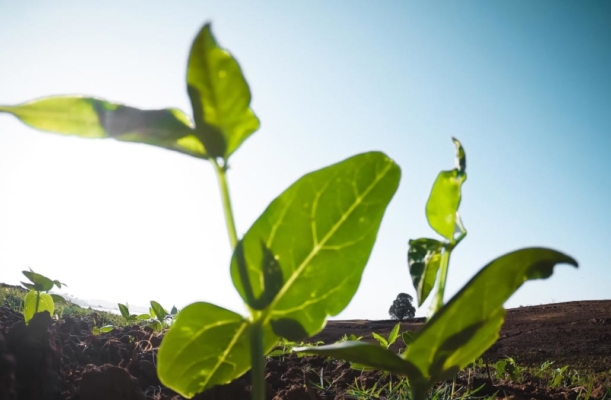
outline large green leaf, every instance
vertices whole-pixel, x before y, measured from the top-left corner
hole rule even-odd
[[[464,149],[457,139],[453,138],[452,139],[456,147],[456,160],[457,168],[453,170],[440,172],[437,177],[430,194],[426,206],[426,215],[430,226],[438,233],[450,241],[454,241],[454,235],[457,229],[464,230],[458,214],[458,210],[461,199],[461,187],[466,179],[466,157]]]
[[[0,106],[0,111],[12,114],[28,125],[39,130],[68,135],[74,135],[85,138],[112,138],[122,141],[144,143],[180,152],[200,158],[207,158],[203,145],[197,137],[189,119],[182,111],[175,109],[143,110],[90,97],[74,96],[55,96],[36,100],[16,106]]]
[[[371,252],[385,209],[396,191],[400,178],[400,168],[383,153],[371,152],[352,157],[339,163],[305,175],[274,200],[252,226],[241,241],[246,268],[240,268],[238,252],[234,253],[231,268],[233,282],[245,302],[253,308],[252,299],[262,298],[266,288],[264,266],[269,265],[267,250],[272,253],[282,272],[272,276],[284,280],[275,297],[263,311],[264,319],[270,321],[276,333],[291,340],[296,340],[312,335],[322,329],[326,316],[339,314],[348,304],[359,286],[362,273]]]
[[[193,109],[193,113],[197,132],[210,156],[227,159],[241,144],[245,140],[258,129],[260,124],[258,119],[250,107],[251,93],[239,65],[229,52],[219,47],[211,31],[210,24],[206,24],[194,39],[189,56],[187,76],[187,88]]]
[[[418,300],[418,306],[421,306],[430,293],[434,286],[440,265],[443,243],[433,239],[422,238],[409,241],[408,260],[408,265],[415,290],[416,289]]]
[[[198,302],[185,307],[176,317],[175,321],[163,338],[158,354],[157,372],[162,383],[185,397],[190,398],[196,394],[213,386],[228,383],[237,378],[251,368],[250,357],[249,322],[240,315],[209,303]],[[278,339],[268,328],[264,335],[264,350],[269,352]]]
[[[34,291],[29,291],[26,295],[24,301],[24,318],[27,325],[34,315],[36,311],[37,293]],[[54,310],[54,304],[52,296],[46,293],[40,293],[40,298],[38,306],[38,313],[48,311],[52,317]]]
[[[428,385],[451,376],[471,362],[496,341],[504,316],[503,303],[527,280],[548,278],[552,273],[555,265],[561,263],[577,266],[577,262],[572,258],[562,253],[550,249],[540,248],[528,248],[509,253],[494,260],[487,265],[474,277],[445,305],[440,309],[418,334],[416,338],[406,350],[404,357],[417,367],[423,376],[428,377]]]

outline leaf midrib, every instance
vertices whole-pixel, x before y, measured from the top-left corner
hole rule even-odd
[[[387,164],[383,171],[377,175],[375,180],[369,186],[360,196],[358,196],[351,206],[333,226],[320,242],[314,246],[312,250],[308,255],[294,271],[278,293],[267,309],[264,317],[264,321],[267,322],[271,316],[271,310],[274,310],[275,306],[279,303],[295,281],[309,264],[312,259],[316,256],[321,249],[323,249],[325,244],[341,226],[356,208],[361,204],[363,200],[386,175],[393,165],[393,162],[387,162]],[[274,315],[284,315],[280,312],[275,312]]]

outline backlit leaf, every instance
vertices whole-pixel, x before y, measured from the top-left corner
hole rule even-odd
[[[487,265],[473,278],[445,305],[440,309],[418,334],[416,338],[407,348],[404,357],[417,367],[426,380],[416,384],[418,391],[425,392],[436,381],[450,378],[478,357],[497,340],[504,316],[503,304],[525,281],[533,279],[543,279],[551,276],[555,265],[561,263],[577,266],[576,261],[570,257],[554,250],[542,248],[528,248],[509,253],[496,259]]]
[[[327,316],[339,314],[351,300],[359,285],[362,273],[371,252],[385,209],[396,191],[400,178],[400,168],[383,153],[372,152],[355,156],[336,164],[305,175],[273,201],[247,232],[241,242],[243,248],[249,285],[244,285],[244,269],[240,272],[237,253],[232,257],[231,274],[235,286],[246,303],[252,298],[259,298],[265,290],[264,260],[270,256],[262,248],[269,250],[280,267],[283,283],[272,302],[263,311],[265,318],[281,328],[289,328],[297,335],[301,333],[312,335],[322,329]],[[286,319],[293,319],[301,328],[289,325]]]
[[[36,312],[37,293],[34,291],[29,291],[26,295],[24,301],[24,318],[27,325]],[[54,304],[52,296],[46,293],[40,293],[40,297],[38,305],[38,313],[46,311],[52,316],[54,311]]]
[[[209,303],[198,302],[185,307],[177,316],[174,323],[164,336],[158,354],[158,375],[162,383],[185,397],[190,398],[202,391],[213,386],[228,383],[237,378],[250,369],[250,357],[249,322],[240,315]],[[264,334],[264,351],[268,352],[276,344],[277,338],[268,328]]]
[[[197,137],[188,116],[176,109],[144,110],[95,98],[78,96],[53,96],[32,101],[16,106],[0,106],[0,111],[12,114],[28,125],[39,130],[68,135],[74,135],[85,138],[112,138],[122,141],[143,143],[181,152],[199,158],[207,158],[202,142]]]
[[[130,319],[130,315],[127,306],[119,303],[118,305],[121,315],[126,319]]]
[[[150,301],[151,307],[154,311],[156,317],[159,321],[163,321],[169,314],[168,313],[159,303],[155,301]]]
[[[388,340],[388,346],[392,345],[397,339],[399,335],[400,329],[400,323],[397,323],[389,335]]]
[[[52,289],[54,284],[52,280],[40,274],[36,273],[32,271],[22,271],[23,274],[33,283],[36,288],[35,290],[42,291],[48,291]]]
[[[422,238],[409,241],[408,260],[408,264],[414,287],[416,289],[418,300],[418,306],[422,305],[434,287],[440,265],[441,257],[441,252],[443,248],[443,243],[434,239]]]
[[[192,106],[197,134],[204,144],[208,154],[213,157],[220,157],[226,159],[254,132],[259,128],[260,122],[250,107],[251,95],[250,90],[239,65],[229,52],[219,47],[211,31],[210,24],[206,24],[201,30],[193,42],[189,56],[187,76],[187,87]]]

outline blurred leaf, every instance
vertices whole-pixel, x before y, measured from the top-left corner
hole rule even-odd
[[[64,286],[68,286],[66,284],[61,282],[57,280],[55,280],[52,282],[56,285],[55,286],[61,289],[63,285]]]
[[[414,365],[426,379],[410,382],[418,393],[426,393],[432,384],[437,381],[451,378],[459,371],[478,357],[497,340],[504,317],[503,303],[527,280],[551,277],[555,264],[566,263],[577,266],[576,261],[570,257],[554,250],[542,248],[528,248],[509,253],[496,259],[487,265],[446,304],[440,309],[418,334],[416,338],[406,349],[404,357]]]
[[[197,134],[210,156],[227,159],[241,144],[247,138],[258,129],[260,124],[258,119],[250,108],[251,94],[248,85],[236,60],[225,50],[219,47],[211,31],[210,24],[206,24],[201,30],[193,42],[189,56],[187,76],[187,87],[192,106]]]
[[[159,303],[155,301],[150,301],[151,307],[154,311],[155,315],[159,321],[163,321],[169,314],[168,313]]]
[[[441,252],[443,248],[443,243],[434,239],[422,238],[409,241],[408,260],[408,264],[414,287],[416,289],[418,300],[418,306],[420,307],[429,295],[435,284],[441,259]]]
[[[403,341],[406,346],[408,346],[412,343],[416,336],[416,332],[410,331],[404,331],[401,336]]]
[[[240,376],[250,369],[250,346],[248,321],[236,313],[208,303],[199,302],[190,305],[181,310],[171,327],[165,335],[158,353],[158,376],[163,384],[185,397],[190,398],[202,391],[213,386],[228,383]],[[268,328],[264,333],[264,349],[265,353],[272,349],[278,338]]]
[[[59,295],[55,294],[51,294],[51,296],[54,302],[54,304],[57,304],[66,303],[66,302],[65,298]]]
[[[292,185],[272,202],[243,237],[242,241],[245,269],[240,267],[240,252],[235,252],[232,259],[231,270],[233,283],[246,303],[251,304],[253,298],[260,298],[265,291],[265,267],[272,254],[281,270],[283,284],[274,299],[263,312],[272,323],[288,319],[294,320],[301,327],[292,331],[312,335],[322,329],[327,316],[337,314],[345,308],[358,288],[363,270],[371,252],[385,209],[396,191],[400,178],[400,168],[383,153],[373,152],[355,156],[341,162],[306,175]]]
[[[388,338],[388,347],[390,347],[395,342],[399,335],[400,327],[400,323],[397,323],[391,332]]]
[[[46,277],[40,274],[36,273],[32,271],[22,271],[23,274],[34,284],[36,288],[35,290],[42,291],[46,292],[52,289],[53,285],[53,281]]]
[[[188,116],[178,109],[143,110],[90,97],[74,96],[55,96],[36,100],[16,106],[0,106],[0,111],[12,114],[28,125],[39,130],[68,135],[75,135],[85,138],[112,138],[122,141],[143,143],[173,150],[199,158],[207,158],[203,145],[196,135]]]
[[[345,341],[345,342],[315,347],[297,347],[293,348],[293,352],[312,354],[346,360],[354,363],[361,364],[365,367],[369,367],[394,373],[403,375],[412,374],[417,374],[418,370],[408,361],[405,360],[391,351],[383,347],[362,342]]]
[[[456,168],[460,176],[461,175],[465,173],[466,173],[466,154],[462,145],[456,138],[452,138],[453,143],[455,144],[456,150]]]
[[[380,343],[380,345],[386,348],[390,347],[388,342],[385,338],[378,334],[374,332],[372,332],[372,336]]]
[[[173,306],[170,312],[171,315],[174,316],[178,314],[178,308],[177,310],[176,306]]]
[[[28,283],[21,281],[21,284],[26,288],[35,291],[41,291],[36,285],[29,283]]]
[[[121,314],[125,319],[129,320],[130,318],[130,314],[127,306],[120,303],[118,303],[118,306]]]
[[[36,311],[37,293],[34,291],[29,291],[26,295],[24,301],[24,316],[25,322],[27,325],[34,315]],[[46,311],[51,315],[53,315],[54,309],[54,304],[52,296],[46,293],[40,293],[40,298],[38,306],[38,313]]]
[[[426,213],[429,224],[435,231],[447,239],[453,241],[456,228],[456,217],[461,198],[461,186],[467,176],[459,177],[457,169],[449,171],[444,171],[440,172],[434,184],[426,205]]]
[[[142,314],[135,316],[136,319],[141,320],[147,320],[152,319],[150,315],[148,314]]]

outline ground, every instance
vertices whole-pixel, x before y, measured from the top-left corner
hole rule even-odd
[[[0,400],[130,400],[134,399],[178,400],[183,398],[161,385],[155,371],[156,350],[164,337],[149,329],[136,326],[122,328],[95,336],[91,332],[93,322],[87,318],[52,321],[47,314],[37,315],[26,328],[21,314],[3,306],[0,310]],[[485,353],[474,369],[468,369],[459,374],[454,388],[451,381],[435,388],[440,397],[449,398],[452,387],[456,397],[466,391],[482,386],[475,396],[496,396],[502,398],[574,399],[589,389],[591,399],[611,398],[611,344],[611,300],[560,303],[518,308],[509,310],[498,342]],[[373,371],[364,373],[353,369],[345,362],[317,357],[300,357],[291,354],[268,359],[266,364],[268,397],[275,400],[285,399],[294,400],[373,398],[373,387],[388,387],[390,381],[396,386],[400,379]],[[307,341],[331,343],[351,333],[373,343],[372,331],[386,336],[398,321],[343,320],[329,322],[323,331]],[[552,374],[556,367],[569,365],[558,387],[525,371],[519,381],[512,381],[511,377],[497,375],[494,365],[496,361],[511,356],[519,367],[540,368],[546,361],[553,361]],[[247,374],[229,385],[215,388],[197,396],[196,400],[221,399],[249,399],[249,378]],[[401,322],[401,330],[417,331],[425,323],[421,318]],[[576,376],[593,376],[591,388],[585,388]],[[387,389],[380,398],[406,398],[392,396]],[[396,349],[402,346],[397,342]]]

